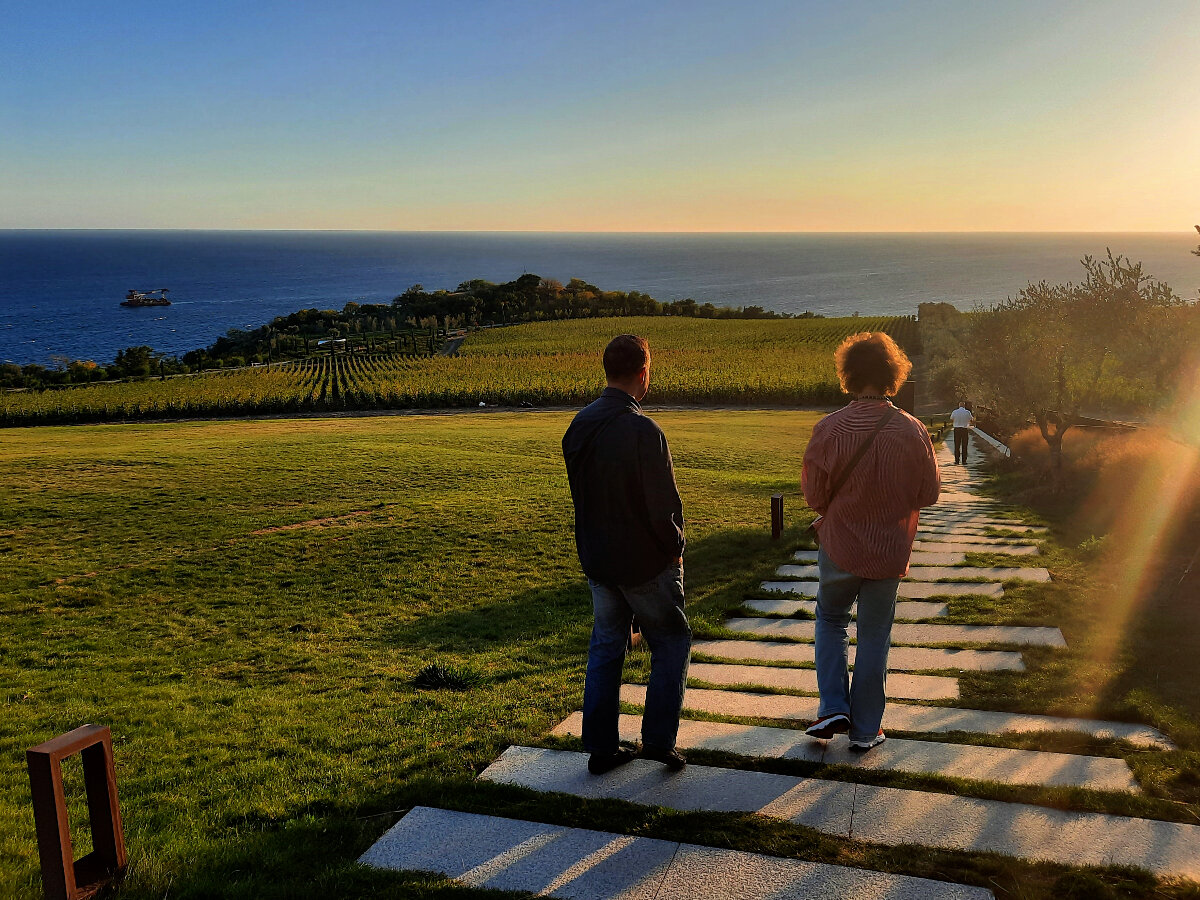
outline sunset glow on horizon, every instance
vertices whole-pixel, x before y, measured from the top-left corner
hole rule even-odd
[[[1170,0],[1135,10],[1117,2],[907,3],[617,3],[580,7],[546,2],[482,3],[149,4],[120,0],[102,7],[79,3],[16,6],[0,36],[0,228],[163,228],[565,231],[1185,231],[1200,219],[1200,81],[1194,74],[1200,3]]]

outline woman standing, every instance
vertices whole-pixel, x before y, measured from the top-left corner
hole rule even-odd
[[[815,658],[820,701],[817,720],[805,732],[822,740],[847,731],[852,749],[865,752],[886,740],[881,724],[884,710],[887,663],[899,580],[906,575],[921,508],[934,504],[940,493],[940,475],[926,426],[889,403],[911,371],[911,361],[887,334],[860,333],[846,338],[834,354],[841,388],[856,399],[817,423],[805,452],[802,471],[802,489],[809,506],[819,514],[816,526],[820,541]],[[849,675],[847,627],[857,600],[857,649],[852,682]]]

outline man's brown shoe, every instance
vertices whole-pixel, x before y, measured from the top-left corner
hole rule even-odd
[[[671,771],[680,771],[687,765],[686,757],[677,750],[663,750],[655,748],[643,747],[640,757],[662,763]]]

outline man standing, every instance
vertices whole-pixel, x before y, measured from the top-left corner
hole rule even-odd
[[[951,413],[955,450],[955,462],[966,465],[969,437],[969,429],[975,422],[973,414],[966,406],[966,401],[960,401],[959,407]]]
[[[660,428],[641,412],[640,402],[649,390],[650,356],[647,341],[635,335],[619,335],[608,344],[602,357],[608,385],[599,398],[576,415],[562,442],[575,513],[575,533],[578,555],[592,593],[594,617],[585,682],[582,737],[592,774],[603,774],[635,758],[632,750],[620,746],[618,720],[623,663],[634,615],[651,655],[651,670],[643,712],[641,757],[663,762],[670,770],[681,770],[687,761],[675,748],[690,653],[691,632],[684,610],[683,554],[685,545],[683,513],[667,442]]]

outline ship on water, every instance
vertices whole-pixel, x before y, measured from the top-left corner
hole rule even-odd
[[[166,298],[169,289],[160,289],[141,291],[130,289],[125,299],[120,305],[126,307],[155,307],[171,305],[171,301]]]

